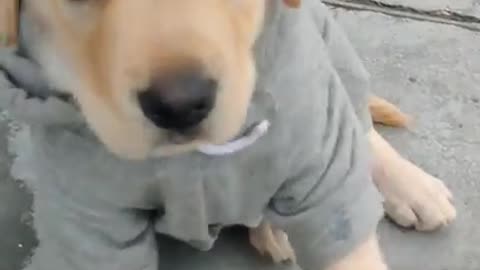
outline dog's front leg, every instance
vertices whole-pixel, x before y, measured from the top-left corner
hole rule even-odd
[[[428,231],[445,226],[452,222],[456,216],[456,210],[452,203],[452,194],[442,181],[428,174],[404,158],[398,153],[373,129],[369,132],[368,137],[373,153],[375,164],[373,171],[373,180],[385,199],[384,206],[386,212],[397,223],[402,226],[411,227],[421,231]]]
[[[326,269],[331,270],[388,270],[380,250],[377,238],[374,233],[370,238],[362,244],[358,246],[355,250],[348,255],[338,261],[331,266]]]
[[[274,228],[268,222],[264,221],[257,227],[249,230],[251,244],[263,255],[270,255],[275,263],[290,261],[295,263],[296,259],[295,253],[288,240],[288,236],[282,230]],[[374,233],[366,242],[362,244],[349,255],[339,261],[327,269],[330,270],[355,270],[359,269],[378,270],[386,270],[387,268],[383,260],[378,243],[377,237]]]

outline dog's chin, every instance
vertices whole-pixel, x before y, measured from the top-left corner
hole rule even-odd
[[[151,157],[161,157],[172,156],[184,153],[195,151],[199,145],[203,144],[204,140],[202,139],[200,135],[189,135],[172,133],[168,133],[164,135],[162,140],[157,143],[154,147],[151,152]]]
[[[213,144],[221,144],[225,141],[213,140],[206,138],[198,138],[192,139],[186,138],[182,136],[171,136],[164,142],[156,145],[151,152],[150,156],[154,158],[162,157],[166,157],[178,155],[187,153],[194,152],[202,145]]]
[[[191,141],[191,142],[183,144],[164,144],[158,145],[154,148],[150,154],[151,158],[165,157],[169,157],[181,154],[189,153],[190,152],[194,152],[202,143],[199,141]]]

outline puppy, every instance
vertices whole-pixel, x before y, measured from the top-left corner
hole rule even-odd
[[[74,96],[90,128],[107,149],[101,149],[87,132],[71,133],[67,136],[57,133],[32,138],[38,146],[34,152],[48,154],[49,160],[37,165],[37,178],[53,178],[43,182],[36,195],[36,228],[43,242],[32,261],[32,269],[51,269],[53,265],[70,270],[73,263],[83,269],[137,268],[141,260],[131,258],[146,258],[142,264],[155,269],[156,257],[153,253],[151,225],[141,212],[155,210],[161,203],[165,208],[154,219],[154,231],[172,235],[199,248],[209,249],[215,238],[218,225],[241,224],[256,228],[262,218],[287,231],[303,269],[385,269],[374,233],[381,212],[377,206],[378,195],[369,180],[368,166],[359,125],[341,83],[329,64],[328,55],[321,53],[315,67],[301,62],[313,43],[296,48],[289,45],[296,38],[295,31],[311,25],[301,16],[309,17],[308,8],[314,8],[322,15],[327,11],[319,2],[309,1],[297,10],[289,10],[277,1],[264,2],[215,0],[203,1],[61,1],[51,0],[45,2],[25,1],[25,12],[41,33],[29,49],[29,54],[41,64],[51,81]],[[254,125],[260,116],[271,119],[272,130],[256,143],[258,147],[221,159],[199,156],[193,152],[206,145],[227,143]],[[282,53],[297,49],[301,51],[297,65],[305,65],[306,71],[319,75],[319,81],[310,81],[309,74],[290,74],[281,69]],[[127,260],[118,251],[97,238],[111,238],[118,246],[145,234],[140,242],[127,248],[125,252],[136,255]],[[45,200],[60,203],[55,219],[64,221],[75,233],[65,234],[58,231],[58,225],[46,219],[54,211],[51,204],[42,204]],[[285,43],[272,49],[270,41],[286,22],[294,26],[279,36]],[[45,259],[59,251],[53,243],[63,243],[71,247],[65,256],[51,260]],[[85,252],[82,245],[97,245],[97,250],[106,250],[117,259],[113,261],[100,253]],[[69,171],[73,176],[63,176],[74,161],[83,155],[92,160],[82,159],[82,165]],[[64,150],[82,145],[82,151],[71,153],[72,159],[59,157]],[[297,87],[306,81],[311,82],[294,95],[284,87]],[[300,119],[307,119],[312,133],[304,133]],[[289,148],[297,137],[311,144]],[[291,7],[299,7],[300,2],[283,1]],[[181,10],[188,21],[172,15]],[[54,176],[40,168],[55,168]],[[329,190],[337,196],[327,196],[324,190]],[[317,35],[319,45],[326,36]],[[248,201],[241,194],[252,194]],[[201,184],[189,180],[201,178]],[[224,190],[226,180],[231,187]],[[85,256],[96,258],[87,262]],[[102,225],[115,224],[108,229]],[[256,72],[259,76],[254,88]],[[292,156],[285,160],[285,152]],[[315,146],[315,140],[324,139]],[[353,212],[362,212],[361,218]],[[57,145],[50,143],[52,136]]]

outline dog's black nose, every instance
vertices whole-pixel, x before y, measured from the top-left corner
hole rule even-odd
[[[193,128],[206,118],[214,106],[217,89],[217,81],[197,72],[179,74],[170,78],[157,79],[153,80],[149,88],[139,94],[138,98],[140,106],[145,116],[153,122],[157,126],[161,128],[182,132]]]

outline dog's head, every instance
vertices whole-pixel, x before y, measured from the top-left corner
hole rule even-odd
[[[200,144],[211,143],[218,144],[226,142],[238,133],[245,120],[248,106],[254,86],[255,76],[252,48],[262,26],[265,4],[264,0],[51,0],[41,1],[31,0],[30,4],[49,32],[52,44],[51,48],[64,63],[60,68],[68,68],[67,86],[78,101],[89,124],[100,139],[112,152],[126,158],[145,158],[154,150],[166,155],[191,150]],[[295,0],[283,0],[289,5],[295,5]]]

